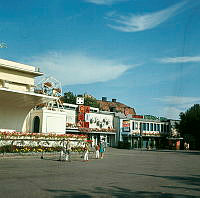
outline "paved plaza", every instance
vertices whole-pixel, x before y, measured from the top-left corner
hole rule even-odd
[[[76,198],[81,197],[85,198],[96,197],[146,197],[150,197],[154,198],[158,197],[171,198],[176,197],[181,198],[200,197],[200,152],[190,151],[152,151],[130,150],[110,149],[105,155],[105,159],[92,159],[88,162],[82,162],[82,159],[77,156],[73,158],[72,162],[62,162],[58,161],[58,156],[47,156],[43,159],[40,159],[40,156],[14,157],[0,157],[0,197],[8,198],[17,197],[25,197],[29,198],[34,197],[52,197],[56,198],[67,197],[71,197]]]

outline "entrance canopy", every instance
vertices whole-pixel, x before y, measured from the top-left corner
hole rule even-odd
[[[40,94],[38,94],[31,92],[27,92],[12,90],[4,88],[0,88],[0,105],[6,106],[8,109],[10,106],[25,107],[30,107],[31,109],[38,104],[45,103],[56,99],[56,97],[49,96]]]
[[[26,130],[26,126],[25,121],[26,117],[32,108],[39,104],[48,102],[56,99],[56,97],[48,96],[31,92],[27,92],[12,90],[4,88],[0,88],[0,128],[18,130],[16,131],[25,132]]]

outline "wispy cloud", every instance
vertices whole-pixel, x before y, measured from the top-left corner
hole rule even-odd
[[[155,98],[153,99],[159,101],[169,104],[178,105],[193,104],[197,102],[198,103],[200,103],[200,97],[190,97],[174,96],[166,96],[162,98]]]
[[[114,22],[115,23],[109,24],[108,25],[108,26],[116,30],[124,32],[135,32],[142,31],[154,28],[155,27],[164,22],[173,16],[174,16],[184,9],[183,8],[183,7],[186,3],[186,1],[182,1],[184,2],[178,3],[166,9],[156,12],[141,15],[131,14],[127,16],[119,15],[118,15],[113,12],[108,14],[106,18]]]
[[[163,115],[169,118],[178,119],[181,112],[184,112],[189,108],[195,104],[199,104],[200,102],[200,97],[192,97],[174,96],[164,96],[166,97],[158,98],[154,98],[155,101],[163,103],[165,105],[161,112],[159,112],[165,114]]]
[[[200,56],[186,56],[182,57],[175,57],[171,58],[173,57],[163,58],[159,59],[158,61],[162,63],[181,63],[196,62],[200,62]]]
[[[96,4],[101,5],[110,5],[116,3],[124,1],[122,2],[127,1],[129,0],[84,0],[87,2]]]
[[[31,58],[28,62],[33,65],[39,66],[43,72],[44,72],[48,75],[50,75],[61,81],[63,85],[86,84],[98,82],[103,82],[115,79],[119,77],[130,68],[138,65],[131,66],[121,63],[117,60],[112,60],[102,59],[86,55],[82,53],[70,53],[53,52],[42,55]]]

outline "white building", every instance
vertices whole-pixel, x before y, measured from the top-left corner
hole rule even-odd
[[[157,119],[153,120],[149,119],[137,118],[129,118],[123,115],[117,115],[116,113],[114,124],[114,126],[117,130],[117,141],[120,142],[127,142],[131,148],[149,148],[147,147],[157,148],[160,146],[162,139],[169,135],[169,126],[168,122],[164,122]]]
[[[0,129],[5,130],[15,130],[21,132],[27,132],[26,118],[31,109],[38,104],[45,103],[51,101],[55,99],[55,97],[34,93],[34,79],[35,77],[43,75],[43,73],[39,72],[39,69],[35,67],[11,61],[0,59]]]
[[[115,146],[116,140],[116,133],[113,124],[114,117],[113,113],[101,111],[100,112],[98,108],[88,107],[87,108],[87,112],[83,112],[83,116],[80,116],[81,113],[79,109],[85,106],[81,105],[78,105],[63,103],[63,107],[65,112],[66,112],[66,122],[67,120],[66,129],[66,133],[71,133],[86,134],[88,135],[88,139],[92,140],[92,145],[99,143],[100,141],[104,141],[106,142],[108,146]]]

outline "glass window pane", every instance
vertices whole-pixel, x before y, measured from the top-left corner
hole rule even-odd
[[[149,123],[147,123],[147,131],[149,131]]]
[[[151,123],[150,126],[150,130],[153,131],[153,123]]]

